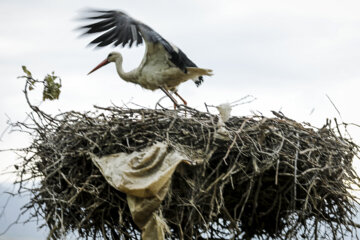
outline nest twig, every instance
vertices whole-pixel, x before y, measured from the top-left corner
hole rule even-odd
[[[128,109],[114,106],[107,108],[98,107],[96,112],[82,113],[71,111],[53,117],[34,107],[31,114],[32,124],[21,124],[34,134],[32,144],[24,150],[26,154],[18,172],[21,186],[32,180],[37,182],[36,186],[28,189],[32,194],[31,201],[24,207],[32,211],[34,217],[43,218],[50,230],[49,238],[56,239],[76,230],[81,237],[95,239],[100,236],[106,239],[139,239],[139,231],[132,219],[127,204],[125,195],[110,186],[90,159],[89,154],[102,156],[114,153],[138,151],[159,141],[165,141],[175,148],[188,149],[206,159],[205,163],[195,166],[181,165],[172,178],[171,189],[160,208],[171,230],[168,239],[249,239],[255,236],[262,238],[296,239],[300,236],[308,239],[329,238],[343,238],[347,232],[354,233],[359,226],[352,221],[356,211],[356,198],[348,191],[354,186],[359,187],[359,178],[352,166],[353,158],[360,148],[349,140],[339,136],[329,122],[320,129],[300,124],[277,113],[275,119],[262,116],[234,117],[226,122],[227,138],[217,138],[218,116],[188,108],[174,110]]]

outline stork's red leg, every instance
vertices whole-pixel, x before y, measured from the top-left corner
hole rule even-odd
[[[186,107],[187,105],[187,101],[180,96],[177,92],[174,92],[176,96],[178,96],[183,102]]]
[[[178,91],[173,92],[175,93],[175,95],[179,97],[183,102],[186,107],[187,105],[187,103],[185,99],[180,96],[177,92]],[[185,109],[185,111],[184,113],[186,118],[187,114],[186,110]]]
[[[169,98],[173,101],[175,108],[179,106],[179,105],[175,99],[165,88],[161,87],[159,87]]]

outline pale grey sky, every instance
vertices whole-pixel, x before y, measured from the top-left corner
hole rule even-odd
[[[251,111],[259,111],[270,117],[270,110],[282,110],[287,116],[299,121],[305,121],[321,127],[326,118],[339,117],[336,111],[327,98],[327,93],[340,111],[344,122],[359,123],[360,113],[358,108],[360,83],[360,1],[338,0],[293,0],[250,0],[245,1],[233,0],[222,1],[212,0],[158,0],[88,1],[0,0],[0,84],[0,132],[7,127],[7,120],[18,121],[24,120],[28,111],[22,91],[25,82],[15,77],[22,75],[21,65],[26,65],[38,79],[53,71],[62,78],[63,86],[60,101],[43,103],[42,108],[50,112],[73,110],[84,111],[91,110],[94,104],[106,106],[112,102],[119,105],[131,101],[144,106],[152,108],[163,94],[160,90],[153,92],[123,81],[118,77],[114,66],[110,65],[89,76],[86,73],[105,58],[112,48],[94,50],[85,46],[92,38],[78,38],[79,34],[74,29],[80,25],[75,19],[81,9],[88,8],[120,9],[151,26],[165,38],[180,47],[198,66],[213,69],[215,75],[208,79],[198,88],[190,81],[180,86],[180,92],[192,107],[204,110],[204,102],[215,105],[229,101],[233,101],[249,94],[255,96],[257,100],[251,104],[239,106],[232,113],[236,115],[249,115]],[[144,47],[128,49],[116,49],[124,54],[125,69],[130,70],[138,65],[141,60]],[[5,134],[0,144],[0,149],[26,146],[29,138],[20,134]],[[0,152],[0,171],[14,162],[16,158],[15,154]],[[352,127],[350,131],[358,144],[360,139],[360,130]],[[14,178],[13,174],[0,177],[0,182],[12,182]],[[40,96],[33,93],[32,98],[34,103],[40,102]]]

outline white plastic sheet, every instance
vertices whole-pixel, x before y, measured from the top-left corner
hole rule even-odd
[[[92,155],[92,160],[100,170],[110,185],[127,194],[127,200],[134,221],[142,231],[142,240],[160,240],[164,239],[164,235],[167,230],[167,226],[158,209],[169,188],[171,177],[178,165],[184,161],[189,162],[190,160],[186,155],[174,150],[170,151],[166,143],[159,142],[138,152],[129,153],[120,153],[104,156],[100,158]]]

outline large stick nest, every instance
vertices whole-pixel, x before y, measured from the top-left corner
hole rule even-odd
[[[286,239],[304,237],[309,239],[326,238],[343,238],[347,232],[355,233],[358,225],[352,220],[356,212],[355,198],[348,190],[352,187],[359,186],[359,178],[352,167],[352,161],[358,150],[358,146],[341,136],[336,125],[333,129],[329,122],[320,129],[298,123],[278,114],[273,119],[262,116],[232,117],[226,124],[228,138],[217,138],[218,117],[212,114],[189,109],[171,110],[131,109],[118,107],[102,108],[97,107],[97,111],[84,113],[68,112],[52,117],[33,106],[32,123],[24,126],[34,135],[32,145],[26,149],[23,165],[19,166],[20,182],[24,185],[33,179],[38,183],[28,190],[32,193],[32,200],[24,207],[32,210],[34,217],[43,218],[50,230],[49,238],[58,239],[65,234],[76,231],[82,237],[96,239],[101,236],[107,239],[139,239],[139,231],[132,219],[124,194],[111,187],[91,160],[90,155],[102,156],[115,153],[138,151],[159,141],[167,141],[171,147],[191,150],[202,156],[210,156],[205,162],[197,166],[181,165],[172,178],[171,190],[161,205],[162,214],[171,230],[167,239],[249,239],[253,237]]]

